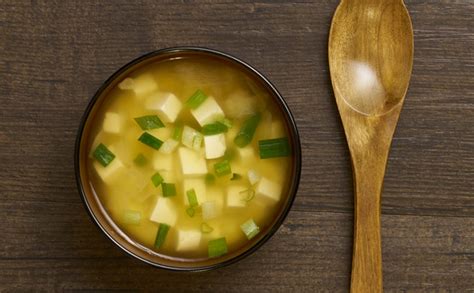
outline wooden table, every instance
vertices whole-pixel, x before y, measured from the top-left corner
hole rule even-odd
[[[331,18],[338,1],[188,1],[12,1],[0,0],[0,288],[9,291],[57,291],[134,290],[237,292],[347,292],[350,276],[353,210],[351,170],[349,156],[330,83],[326,48]],[[235,55],[254,65],[270,78],[284,95],[296,118],[301,133],[303,152],[303,175],[295,204],[287,219],[276,235],[256,253],[239,263],[217,271],[196,274],[176,273],[155,269],[127,256],[102,235],[86,213],[76,188],[73,166],[73,148],[80,117],[90,97],[106,78],[129,60],[155,49],[179,45],[194,45],[212,47]],[[474,3],[470,1],[411,1],[406,1],[412,17],[415,33],[415,56],[412,80],[393,143],[385,182],[382,219],[384,286],[386,292],[472,292],[474,288],[474,38],[473,26]]]

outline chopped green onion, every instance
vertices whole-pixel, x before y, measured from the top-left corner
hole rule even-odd
[[[189,205],[192,207],[197,207],[199,203],[198,202],[196,193],[194,189],[194,188],[187,191],[186,192],[187,197],[188,199]]]
[[[149,130],[163,127],[165,126],[158,116],[154,115],[148,115],[146,116],[138,117],[134,119],[139,126],[140,126],[142,130]]]
[[[227,250],[227,245],[225,237],[224,237],[213,240],[208,241],[208,256],[211,258],[218,257],[223,255],[227,253],[228,249]]]
[[[254,219],[250,219],[244,223],[240,225],[240,227],[243,232],[247,237],[250,240],[260,232],[260,228],[257,226],[253,220]]]
[[[164,183],[163,181],[162,185],[162,189],[163,197],[168,197],[175,196],[176,194],[176,189],[175,184],[169,183]]]
[[[175,140],[178,141],[180,141],[182,136],[183,130],[183,124],[181,122],[177,122],[175,123],[175,127],[174,129],[171,137]]]
[[[202,223],[201,226],[201,232],[204,233],[211,233],[214,229],[206,223]]]
[[[98,145],[93,153],[94,158],[104,167],[108,166],[114,159],[115,155],[102,143]]]
[[[232,121],[226,118],[222,118],[224,119],[219,120],[219,122],[226,126],[228,129],[232,128]]]
[[[139,138],[138,140],[143,143],[157,150],[160,148],[163,143],[161,140],[146,132],[144,132]]]
[[[142,153],[141,153],[137,155],[134,160],[135,165],[142,167],[142,166],[146,165],[148,160],[147,159]]]
[[[240,148],[244,147],[249,144],[252,140],[255,133],[257,127],[261,119],[261,115],[258,113],[245,120],[239,131],[234,139],[234,143]]]
[[[264,140],[259,140],[259,150],[260,158],[263,159],[271,158],[280,157],[290,156],[291,152],[290,146],[287,137],[272,139]]]
[[[195,133],[192,144],[192,148],[196,150],[199,150],[201,147],[202,143],[204,139],[204,137],[201,133],[197,132],[198,133]]]
[[[136,225],[140,223],[141,217],[141,213],[138,211],[129,210],[125,210],[123,214],[123,219],[124,223],[129,224]]]
[[[195,109],[199,107],[207,98],[207,95],[202,91],[198,89],[185,103],[185,104],[188,108]]]
[[[202,133],[207,136],[209,135],[213,135],[227,132],[228,131],[228,127],[224,124],[220,122],[215,122],[213,123],[204,125],[202,128]]]
[[[162,184],[164,180],[162,176],[157,172],[151,177],[151,180],[154,186],[157,187],[161,184]]]
[[[170,228],[170,226],[166,224],[160,222],[158,230],[155,240],[154,248],[160,248],[161,246],[164,242],[168,232]]]
[[[206,173],[205,180],[206,185],[210,185],[214,184],[215,180],[215,176],[212,174],[208,173],[207,175]]]
[[[249,188],[249,189],[242,191],[238,194],[242,194],[242,197],[243,195],[242,201],[247,202],[251,201],[255,196],[255,191],[253,189]]]
[[[194,217],[195,213],[195,209],[193,207],[189,207],[186,209],[186,213],[189,215],[187,216]]]
[[[235,180],[239,180],[243,177],[237,173],[233,173],[233,175],[231,179],[229,179],[233,181]]]
[[[232,173],[230,164],[228,160],[225,160],[214,164],[214,168],[215,172],[218,177],[230,174]]]
[[[229,161],[234,159],[236,155],[236,153],[234,149],[235,148],[230,148],[226,149],[226,150],[224,154],[224,158],[228,160],[229,160]]]

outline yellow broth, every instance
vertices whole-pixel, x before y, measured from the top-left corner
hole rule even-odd
[[[251,218],[260,229],[257,239],[269,227],[286,201],[292,174],[292,156],[264,159],[260,159],[258,141],[289,136],[288,129],[284,115],[267,90],[239,69],[221,61],[191,56],[185,58],[161,61],[148,64],[131,73],[121,84],[125,89],[116,87],[109,92],[95,117],[88,145],[90,155],[87,165],[91,186],[98,195],[102,204],[115,223],[133,240],[159,253],[172,257],[189,260],[208,258],[208,241],[225,237],[229,253],[240,249],[251,243],[239,226]],[[198,151],[185,146],[181,143],[171,154],[164,154],[137,140],[144,132],[133,118],[149,115],[156,115],[163,121],[162,113],[148,108],[149,97],[154,94],[172,93],[183,105],[175,122],[165,122],[165,127],[146,131],[163,141],[170,139],[178,122],[201,132],[202,127],[184,104],[199,88],[209,97],[213,97],[233,126],[225,133],[226,157],[230,163],[232,173],[221,177],[215,176],[215,181],[211,183],[205,181],[206,175],[183,175],[181,164],[189,163],[180,161],[178,150],[184,148],[194,151],[201,156],[206,156],[204,142]],[[151,219],[154,210],[159,198],[163,198],[162,186],[155,187],[151,178],[157,171],[166,182],[176,184],[176,196],[166,197],[169,208],[176,219],[167,234],[164,243],[158,248],[154,247],[159,224]],[[188,184],[195,182],[205,186],[204,195],[199,195],[207,201],[213,201],[217,216],[210,219],[203,218],[202,201],[194,210],[193,218],[185,211],[189,208],[184,181]],[[260,113],[261,118],[251,143],[243,149],[236,146],[234,139],[245,120],[256,113]],[[251,185],[248,175],[249,170],[279,186],[281,195],[278,200],[271,199],[256,192],[259,182]],[[116,157],[107,167],[99,166],[93,154],[99,144],[105,145]],[[228,192],[233,187],[251,191],[239,193],[245,206],[231,207]],[[221,158],[205,159],[208,173],[215,175],[214,164],[225,159]],[[114,161],[122,164],[111,174],[100,176],[97,170],[103,168],[113,168]],[[194,231],[191,243],[180,242],[179,235],[183,231]],[[139,223],[131,223],[123,215],[130,211],[140,215]],[[105,116],[113,113],[120,123],[105,125]],[[143,166],[134,161],[140,153],[147,160]],[[202,233],[203,223],[212,228],[212,232]],[[233,173],[239,174],[240,179],[232,180]],[[126,83],[133,80],[132,87]],[[114,133],[110,132],[112,126]]]

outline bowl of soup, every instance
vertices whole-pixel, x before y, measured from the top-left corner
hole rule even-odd
[[[98,90],[86,108],[77,136],[75,154],[75,168],[78,187],[87,210],[98,227],[118,246],[132,256],[156,267],[182,271],[200,271],[220,267],[237,261],[255,251],[275,233],[288,213],[296,194],[300,177],[301,161],[300,143],[295,122],[287,105],[277,90],[262,74],[246,63],[230,55],[210,49],[191,47],[158,50],[132,61],[113,74]]]

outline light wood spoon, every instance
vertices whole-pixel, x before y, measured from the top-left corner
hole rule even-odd
[[[342,0],[337,9],[332,21],[328,46],[330,72],[335,96],[351,155],[354,180],[354,213],[354,239],[351,284],[351,292],[363,293],[382,292],[382,262],[380,224],[382,185],[390,146],[408,86],[413,65],[413,32],[410,17],[402,0]]]

